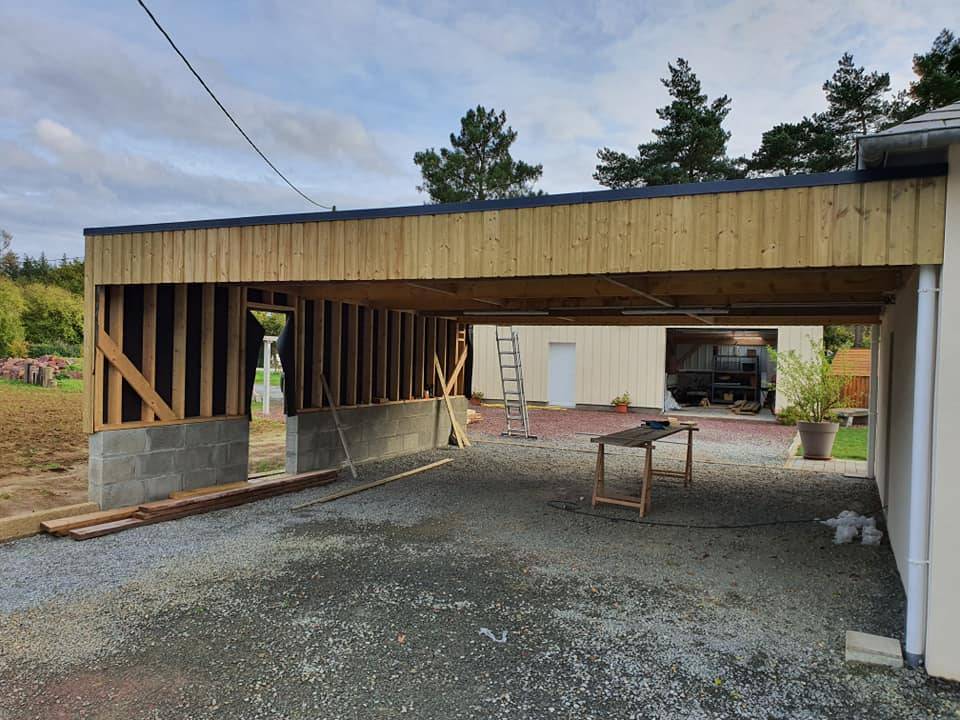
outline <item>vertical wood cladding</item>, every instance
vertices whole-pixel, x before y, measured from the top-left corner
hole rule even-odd
[[[341,301],[301,300],[291,295],[205,283],[191,283],[180,285],[116,285],[99,288],[97,325],[109,335],[140,376],[132,383],[107,361],[107,370],[92,378],[93,430],[125,424],[160,422],[141,395],[143,385],[151,387],[172,412],[173,422],[195,418],[247,415],[250,375],[246,338],[249,332],[247,303],[257,303],[258,308],[281,307],[290,315],[297,338],[297,366],[303,370],[286,376],[285,389],[296,401],[296,410],[355,405],[438,396],[440,388],[434,364],[435,353],[445,374],[451,373],[462,349],[458,343],[461,327],[453,321],[421,317],[412,312],[375,309]],[[146,311],[147,299],[156,296],[155,310]],[[332,397],[323,390],[321,374],[327,379]],[[454,386],[462,393],[462,376]]]
[[[306,364],[303,378],[302,409],[330,407],[330,398],[313,390],[320,382],[319,373],[324,373],[338,407],[421,398],[428,391],[434,397],[439,387],[435,379],[434,352],[438,352],[445,373],[451,373],[456,363],[455,353],[458,325],[451,321],[424,318],[407,311],[379,310],[347,303],[316,300],[305,302],[303,322],[305,330],[304,355],[315,360]]]

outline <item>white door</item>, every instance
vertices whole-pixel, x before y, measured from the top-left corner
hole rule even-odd
[[[576,343],[560,343],[550,342],[549,347],[548,374],[548,403],[555,406],[568,407],[575,407]]]

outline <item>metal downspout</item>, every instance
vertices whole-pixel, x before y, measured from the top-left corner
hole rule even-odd
[[[929,264],[919,267],[913,401],[908,549],[906,632],[906,661],[912,668],[922,664],[925,650],[927,595],[928,588],[930,503],[932,479],[933,409],[936,349],[937,285],[937,267]]]

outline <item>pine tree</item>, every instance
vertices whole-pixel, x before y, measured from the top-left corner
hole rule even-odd
[[[805,118],[798,123],[782,123],[763,133],[760,147],[745,164],[752,175],[783,175],[826,172],[842,167],[846,162],[842,140],[826,125],[819,119]]]
[[[532,165],[512,159],[510,148],[517,137],[517,132],[507,124],[506,113],[478,106],[463,116],[459,135],[450,134],[451,149],[443,148],[438,152],[432,148],[416,153],[413,161],[420,167],[423,183],[416,189],[429,194],[431,201],[441,203],[516,197],[534,195],[533,185],[542,176],[542,164]]]
[[[923,113],[960,101],[960,38],[945,28],[936,37],[931,48],[927,53],[913,55],[913,69],[918,78],[910,84],[909,88],[898,97],[895,115],[897,121],[902,121]]]
[[[726,144],[731,134],[721,126],[730,111],[731,99],[725,95],[708,102],[699,80],[687,61],[680,57],[675,65],[668,64],[670,77],[661,80],[673,101],[657,110],[658,117],[665,122],[665,126],[653,130],[655,141],[638,145],[638,155],[633,157],[606,147],[597,152],[599,162],[593,177],[603,186],[615,188],[695,182],[742,176],[742,170],[726,154]]]
[[[862,66],[857,67],[851,54],[846,52],[840,59],[836,70],[823,86],[828,107],[826,111],[812,115],[797,123],[780,124],[763,134],[761,144],[747,163],[748,170],[754,175],[826,172],[853,168],[855,159],[855,139],[859,135],[875,132],[889,125],[896,106],[889,98],[890,82],[889,73],[869,72]]]
[[[863,66],[855,67],[852,54],[845,52],[838,63],[838,68],[830,79],[824,83],[823,88],[829,107],[821,117],[837,134],[853,139],[854,135],[872,133],[883,128],[887,122],[891,108],[890,101],[886,96],[890,89],[890,73],[867,72]]]

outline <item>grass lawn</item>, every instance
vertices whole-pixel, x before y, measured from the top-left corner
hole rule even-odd
[[[833,457],[837,459],[867,460],[867,449],[868,429],[864,427],[840,427],[834,443]],[[802,455],[803,450],[802,445],[797,448],[797,455]]]
[[[271,387],[279,387],[280,384],[281,372],[277,371],[271,371]],[[257,368],[256,375],[256,384],[262,384],[263,382],[264,372],[262,368]]]

